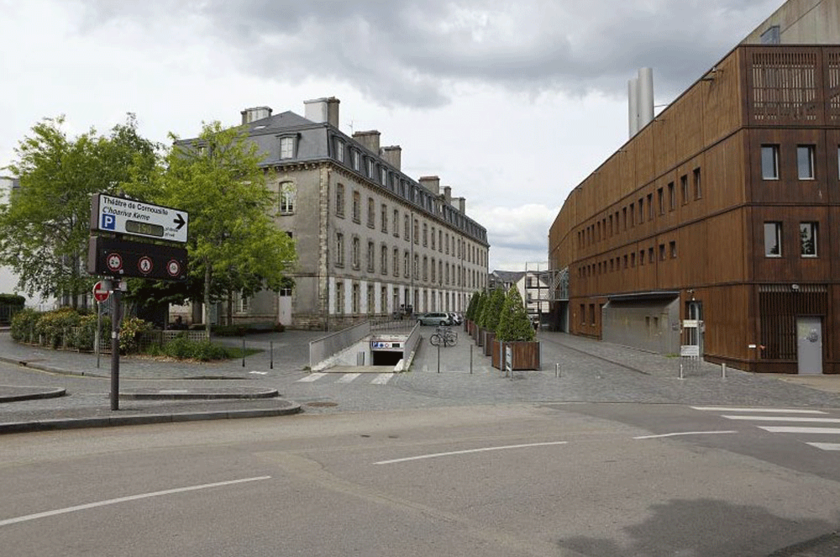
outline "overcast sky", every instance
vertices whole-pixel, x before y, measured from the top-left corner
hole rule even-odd
[[[518,270],[547,260],[547,231],[569,191],[627,140],[627,82],[643,65],[654,69],[656,105],[668,104],[781,5],[783,0],[358,0],[339,0],[0,0],[0,168],[14,160],[14,149],[39,119],[65,114],[70,135],[94,128],[103,133],[131,112],[137,114],[141,135],[163,143],[170,131],[182,137],[195,137],[203,121],[219,120],[226,125],[238,125],[242,108],[264,105],[304,115],[303,100],[328,96],[340,98],[341,131],[380,130],[382,145],[401,145],[403,171],[414,178],[434,174],[459,197],[466,197],[467,214],[488,229],[491,246],[490,269]]]

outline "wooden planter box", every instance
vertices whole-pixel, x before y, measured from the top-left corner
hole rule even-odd
[[[495,342],[495,332],[487,330],[484,332],[485,338],[483,346],[483,351],[485,356],[491,356],[493,350],[494,350],[493,346]]]
[[[539,341],[519,341],[504,343],[493,339],[492,346],[492,366],[497,369],[504,370],[505,366],[505,349],[509,347],[512,351],[512,370],[516,371],[521,370],[541,370],[541,354]]]

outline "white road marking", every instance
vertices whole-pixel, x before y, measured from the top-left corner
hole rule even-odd
[[[340,383],[349,383],[361,375],[360,373],[346,373],[335,382]]]
[[[769,413],[781,413],[804,414],[826,414],[826,412],[816,410],[794,409],[761,408],[745,408],[723,407],[700,407],[692,406],[691,408],[696,410],[703,411],[730,412],[755,412],[760,413],[764,412]]]
[[[734,420],[765,421],[807,422],[814,423],[840,423],[840,419],[830,418],[798,417],[774,416],[749,416],[727,415],[722,415],[723,418]]]
[[[251,371],[248,373],[252,374],[263,375],[267,375],[268,373],[269,372],[259,371]]]
[[[840,434],[840,428],[805,427],[772,426],[756,426],[758,427],[772,433],[796,433],[819,434]]]
[[[652,435],[633,437],[634,440],[640,440],[649,439],[670,437],[679,436],[700,435],[719,434],[725,434],[738,433],[734,430],[722,430],[720,431],[704,431],[682,432],[669,433],[665,434]]]
[[[34,520],[78,511],[91,509],[110,505],[167,495],[212,488],[270,479],[272,476],[262,476],[187,487],[154,492],[118,498],[59,509],[12,518],[10,519],[0,520],[0,527],[22,522]]]
[[[298,382],[313,382],[317,380],[326,375],[325,373],[319,373],[315,372],[317,373],[312,373],[309,375],[297,381]]]
[[[515,445],[483,448],[450,452],[429,454],[397,459],[376,462],[373,464],[390,464],[418,460],[458,455],[482,452],[504,450],[526,448],[545,446],[562,445],[569,443],[562,440],[562,442],[552,442],[538,443]]]
[[[394,373],[382,373],[372,380],[370,384],[385,385],[394,377]]]
[[[840,443],[821,443],[809,442],[807,444],[823,450],[830,451],[840,451]]]

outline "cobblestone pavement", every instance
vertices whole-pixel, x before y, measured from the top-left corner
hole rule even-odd
[[[321,332],[290,331],[246,337],[246,347],[262,351],[243,360],[207,364],[178,362],[136,357],[120,359],[120,389],[186,389],[254,387],[277,389],[283,399],[300,403],[306,412],[370,411],[406,408],[534,402],[603,402],[840,408],[840,376],[814,378],[817,388],[795,382],[803,377],[752,374],[730,369],[722,379],[720,366],[701,362],[685,365],[680,379],[680,358],[672,358],[589,339],[557,333],[541,332],[542,371],[514,372],[510,377],[491,367],[490,361],[462,330],[458,346],[437,349],[427,341],[434,328],[423,327],[423,339],[410,371],[403,373],[343,373],[309,374],[308,346]],[[0,423],[32,419],[102,415],[109,412],[110,358],[103,354],[97,367],[96,356],[15,344],[4,331],[0,341],[0,387],[0,397],[12,387],[64,388],[67,396],[0,404]],[[120,411],[145,412],[191,408],[197,411],[216,408],[257,408],[266,401],[216,401],[186,402],[121,400]],[[241,345],[242,339],[223,339],[227,343]]]

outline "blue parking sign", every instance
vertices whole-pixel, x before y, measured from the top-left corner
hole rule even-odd
[[[101,229],[115,230],[116,220],[114,216],[109,214],[101,214]]]

